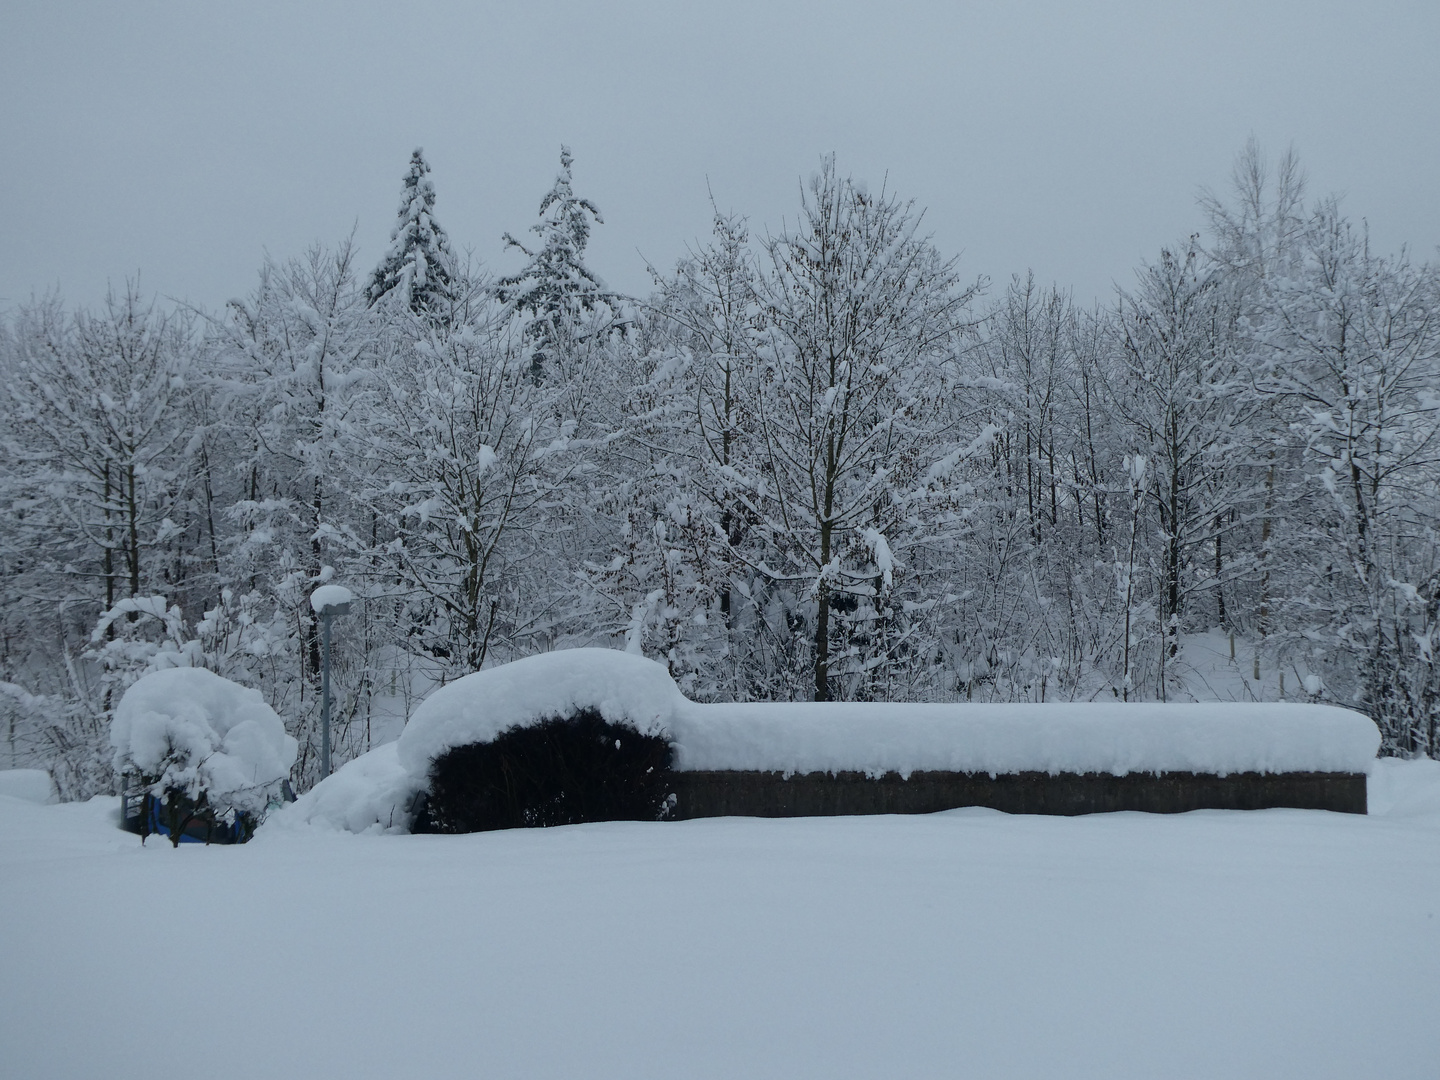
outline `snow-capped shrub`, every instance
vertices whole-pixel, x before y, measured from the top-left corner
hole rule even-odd
[[[552,716],[504,731],[490,741],[451,747],[431,763],[426,810],[415,830],[453,833],[616,820],[658,820],[668,809],[672,751],[665,735],[638,732],[627,724],[608,722],[596,708],[585,708],[566,716]]]
[[[400,764],[415,780],[424,782],[434,761],[451,747],[489,742],[506,730],[555,717],[569,717],[584,709],[595,709],[607,722],[622,725],[643,734],[669,735],[678,711],[687,703],[664,666],[641,656],[601,648],[582,648],[539,654],[467,675],[431,693],[415,711],[399,739],[397,750]]]
[[[656,819],[664,809],[671,758],[670,729],[685,700],[664,666],[639,656],[612,650],[588,648],[540,654],[466,676],[436,691],[416,710],[397,745],[400,766],[429,793],[427,813],[414,827],[448,832],[604,820]]]
[[[239,816],[256,823],[272,801],[278,799],[299,747],[295,739],[285,732],[283,723],[257,690],[246,688],[202,668],[174,668],[145,675],[128,688],[116,709],[110,732],[116,771],[138,774],[153,797],[164,801],[169,811],[213,818],[215,822],[233,823]],[[178,829],[171,828],[172,840],[178,843]]]

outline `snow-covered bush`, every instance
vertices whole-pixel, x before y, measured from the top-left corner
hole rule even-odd
[[[255,592],[239,595],[229,588],[221,589],[220,602],[205,612],[192,631],[179,605],[171,604],[165,595],[128,598],[120,601],[101,615],[92,631],[86,657],[101,664],[102,685],[113,691],[122,691],[146,673],[181,667],[205,667],[219,674],[247,674],[252,663],[284,649],[285,628],[273,618],[257,618],[261,597]]]
[[[116,771],[138,774],[151,796],[166,803],[167,809],[229,824],[240,818],[253,825],[280,795],[299,746],[257,690],[246,688],[202,668],[176,668],[147,674],[129,687],[116,710],[110,733]],[[171,827],[172,840],[178,843],[179,829]]]
[[[415,710],[398,742],[400,765],[416,780],[427,776],[432,762],[451,747],[491,741],[511,727],[533,724],[555,716],[565,717],[593,708],[607,721],[624,726],[641,734],[666,735],[686,701],[663,665],[640,656],[608,649],[581,648],[539,654],[467,675],[435,691]]]
[[[614,820],[659,820],[669,808],[672,750],[664,735],[639,733],[626,724],[607,722],[596,709],[586,708],[570,715],[548,717],[531,724],[512,727],[489,742],[457,746],[446,751],[431,765],[425,813],[412,827],[417,831],[459,833],[519,827],[537,827]]]
[[[663,666],[639,656],[605,649],[573,649],[541,654],[469,675],[435,692],[415,711],[396,748],[401,766],[430,793],[426,814],[417,827],[453,832],[524,825],[549,825],[583,821],[657,818],[664,811],[671,754],[668,729],[685,700]]]

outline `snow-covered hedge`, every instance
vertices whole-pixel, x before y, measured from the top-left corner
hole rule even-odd
[[[670,734],[680,707],[688,704],[664,666],[639,656],[613,650],[586,648],[539,654],[465,676],[433,692],[413,713],[398,742],[399,763],[416,779],[424,778],[433,760],[452,747],[489,742],[506,729],[554,717],[565,717],[587,708],[596,709],[605,720],[647,734]]]
[[[205,795],[211,809],[259,815],[277,794],[295,760],[299,746],[257,690],[249,689],[202,668],[176,668],[146,674],[127,689],[115,712],[110,732],[116,770],[143,775],[157,796],[176,790],[193,800]]]
[[[462,746],[491,742],[504,731],[554,717],[568,717],[592,707],[607,721],[647,734],[669,735],[684,698],[664,667],[638,656],[605,649],[577,649],[537,655],[468,675],[433,692],[414,712],[397,743],[379,747],[349,762],[271,820],[270,831],[308,824],[354,832],[404,831],[414,796],[428,785],[431,764],[448,751]]]

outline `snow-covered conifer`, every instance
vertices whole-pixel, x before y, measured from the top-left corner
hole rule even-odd
[[[602,213],[592,201],[575,195],[572,184],[573,157],[568,147],[561,146],[561,168],[551,189],[540,202],[539,221],[530,228],[541,240],[533,251],[506,232],[506,244],[519,250],[531,260],[518,274],[499,280],[498,296],[531,319],[524,330],[525,339],[532,347],[532,367],[536,375],[576,341],[610,329],[616,324],[613,312],[619,298],[583,263],[592,219],[603,225]]]
[[[455,298],[454,276],[455,264],[446,232],[434,218],[435,188],[428,176],[431,170],[419,147],[413,153],[403,184],[397,222],[391,233],[391,245],[371,276],[365,294],[373,306],[388,296],[394,296],[414,313],[434,317],[446,315]]]

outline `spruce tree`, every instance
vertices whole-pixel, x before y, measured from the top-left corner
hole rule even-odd
[[[533,347],[532,364],[537,378],[547,359],[575,332],[583,315],[614,306],[618,295],[607,290],[603,282],[584,265],[583,256],[590,235],[590,216],[601,225],[604,219],[595,203],[575,195],[572,186],[572,155],[568,147],[561,146],[561,170],[539,207],[540,220],[530,228],[542,241],[533,252],[507,232],[504,236],[507,247],[516,247],[531,260],[521,272],[498,282],[497,291],[501,300],[534,317],[523,333]]]
[[[413,153],[403,185],[397,223],[392,231],[390,248],[372,275],[366,291],[367,299],[372,306],[388,296],[395,295],[416,314],[436,316],[445,312],[455,300],[453,276],[454,261],[446,232],[433,217],[435,194],[433,183],[427,178],[430,168],[418,147]]]

